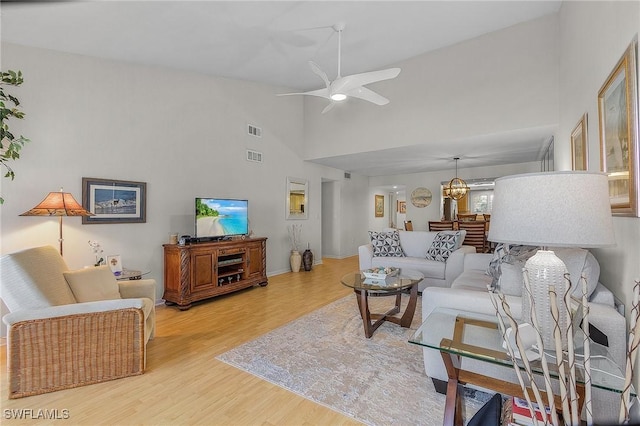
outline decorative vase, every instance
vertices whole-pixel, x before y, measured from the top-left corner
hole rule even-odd
[[[297,250],[292,250],[291,253],[290,260],[290,264],[292,272],[299,272],[301,264],[302,258],[300,254]]]
[[[302,256],[302,260],[303,266],[305,271],[309,271],[312,269],[313,259],[313,254],[309,248],[304,251],[304,252]]]

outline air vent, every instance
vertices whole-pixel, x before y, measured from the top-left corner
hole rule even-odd
[[[257,151],[252,150],[248,150],[246,151],[247,155],[246,157],[247,161],[249,161],[261,163],[263,162],[262,158],[262,153]]]
[[[351,179],[351,173],[349,172],[344,172],[344,178],[347,179]]]
[[[247,127],[248,134],[255,137],[261,138],[262,136],[262,129],[258,127],[251,124],[248,124]]]

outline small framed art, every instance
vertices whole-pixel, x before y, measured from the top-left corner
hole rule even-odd
[[[588,168],[588,151],[587,128],[587,114],[585,113],[581,118],[571,134],[572,170],[577,170],[586,171]]]
[[[375,217],[384,217],[384,195],[375,195],[374,210],[375,208]]]
[[[84,208],[92,212],[95,216],[83,217],[82,224],[132,223],[146,223],[146,182],[139,182],[82,177],[82,203]]]

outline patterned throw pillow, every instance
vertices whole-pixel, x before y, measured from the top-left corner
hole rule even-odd
[[[387,232],[379,232],[369,231],[371,241],[373,248],[373,253],[374,257],[404,257],[405,255],[400,244],[399,235],[397,231]]]
[[[445,262],[451,254],[454,251],[458,248],[458,244],[461,234],[459,231],[454,232],[448,231],[439,232],[435,237],[430,248],[427,251],[425,259]]]
[[[529,257],[535,254],[539,247],[523,245],[511,245],[503,243],[498,243],[495,248],[493,257],[486,272],[486,274],[493,278],[491,288],[494,290],[498,288],[499,280],[502,273],[501,263],[505,263],[515,265],[521,268]]]

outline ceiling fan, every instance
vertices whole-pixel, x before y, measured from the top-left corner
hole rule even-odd
[[[313,61],[309,61],[310,69],[323,80],[325,84],[325,88],[305,92],[280,94],[279,96],[292,95],[311,95],[326,98],[332,102],[322,110],[323,114],[333,108],[337,102],[343,101],[349,97],[355,97],[379,105],[384,105],[390,102],[388,99],[369,89],[363,86],[376,82],[391,79],[398,76],[401,70],[400,68],[391,68],[383,70],[362,73],[341,77],[341,40],[342,32],[345,28],[345,24],[337,24],[332,27],[334,31],[338,33],[338,66],[336,79],[332,81],[329,80],[326,73]]]

